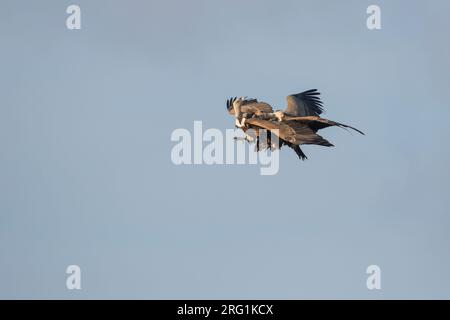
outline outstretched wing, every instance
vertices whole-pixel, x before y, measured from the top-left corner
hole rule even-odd
[[[248,100],[244,100],[241,106],[241,112],[245,113],[249,113],[253,114],[259,112],[269,113],[273,112],[273,110],[271,106],[267,103],[263,102],[258,102],[257,99],[246,99]],[[236,97],[227,100],[227,104],[226,104],[229,114],[234,115],[233,102],[237,99]]]
[[[317,133],[306,124],[301,122],[295,121],[277,122],[259,119],[257,118],[251,118],[246,120],[246,123],[252,126],[264,129],[269,130],[276,135],[281,139],[286,141],[294,145],[311,144],[326,146],[333,146],[333,145]]]
[[[301,93],[290,95],[286,97],[287,103],[287,107],[285,113],[292,116],[318,116],[324,111],[322,102],[319,97],[320,93],[316,89],[312,89]]]
[[[319,131],[318,130],[332,126],[335,126],[340,127],[345,129],[348,128],[352,129],[361,134],[363,135],[365,134],[361,131],[351,126],[337,122],[322,118],[317,116],[295,117],[290,116],[286,116],[285,119],[287,121],[293,121],[300,122],[306,124],[315,132]]]

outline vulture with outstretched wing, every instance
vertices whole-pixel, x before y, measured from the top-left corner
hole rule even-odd
[[[278,148],[286,145],[294,150],[300,159],[304,160],[308,159],[301,149],[299,145],[308,144],[312,144],[330,147],[334,145],[321,136],[317,134],[318,130],[332,126],[337,126],[343,128],[350,128],[362,134],[365,134],[357,129],[341,123],[325,119],[320,117],[323,111],[323,104],[319,97],[320,93],[316,89],[312,89],[301,93],[287,96],[287,108],[283,111],[278,110],[274,112],[271,106],[264,102],[259,102],[255,99],[237,98],[232,98],[227,101],[227,109],[230,114],[235,116],[235,123],[236,127],[240,128],[245,132],[249,129],[254,129],[256,133],[257,152],[265,148],[272,148],[270,140],[270,134],[276,134],[278,138]],[[260,148],[259,141],[259,131],[263,129],[268,131],[268,142],[264,148]]]

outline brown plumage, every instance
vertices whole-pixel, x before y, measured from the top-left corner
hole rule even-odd
[[[323,104],[319,97],[320,93],[316,89],[312,89],[301,93],[287,96],[287,108],[283,111],[273,111],[272,107],[268,104],[264,102],[258,102],[256,99],[234,98],[227,100],[227,108],[230,114],[235,116],[236,120],[236,126],[240,128],[245,132],[249,129],[254,129],[257,135],[257,151],[267,148],[273,148],[270,139],[271,134],[275,134],[278,138],[279,142],[277,147],[280,148],[285,144],[294,150],[301,160],[305,160],[307,157],[300,148],[300,145],[308,144],[312,144],[330,147],[334,145],[316,133],[320,130],[332,126],[337,126],[346,129],[352,129],[363,135],[364,133],[357,129],[348,125],[322,118],[319,116],[323,111]],[[268,143],[262,148],[260,148],[259,139],[259,133],[261,129],[267,130],[270,134],[268,139]]]

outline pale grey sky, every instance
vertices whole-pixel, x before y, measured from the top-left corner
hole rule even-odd
[[[224,1],[31,1],[1,0],[0,7],[1,70],[0,141],[0,298],[436,298],[450,298],[450,208],[449,188],[450,83],[449,1],[330,1]],[[323,116],[356,126],[368,134],[364,137],[333,128],[322,132],[336,147],[305,146],[309,160],[301,163],[291,150],[282,150],[280,173],[275,176],[260,176],[256,166],[174,166],[170,159],[170,133],[176,128],[193,128],[193,120],[202,120],[205,127],[225,129],[233,127],[233,120],[225,112],[226,97],[244,95],[261,99],[283,109],[285,95],[318,87],[327,111]],[[370,31],[366,28],[366,6],[376,2],[382,9],[382,30]],[[82,268],[82,291],[67,291],[65,268],[72,263]],[[382,291],[369,291],[366,287],[366,266],[377,263],[382,269]],[[76,2],[82,9],[82,30],[66,30],[66,7]]]

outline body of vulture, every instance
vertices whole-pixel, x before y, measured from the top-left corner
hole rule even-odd
[[[280,148],[284,145],[286,145],[294,150],[299,158],[303,160],[308,159],[299,146],[306,144],[314,144],[329,147],[334,145],[316,133],[321,129],[333,126],[354,130],[361,134],[365,134],[359,130],[348,125],[322,118],[319,116],[323,111],[323,104],[319,97],[320,93],[316,89],[312,89],[301,93],[287,96],[287,108],[283,111],[278,110],[274,112],[272,107],[268,104],[264,102],[259,102],[255,99],[237,98],[232,98],[227,101],[227,109],[230,114],[234,115],[236,127],[240,128],[245,132],[250,129],[254,129],[256,133],[256,145],[257,151],[275,147]],[[266,130],[268,133],[268,143],[261,148],[259,142],[259,130]],[[272,146],[270,139],[271,134],[276,134],[278,138],[278,146]],[[252,141],[249,137],[248,141]]]

